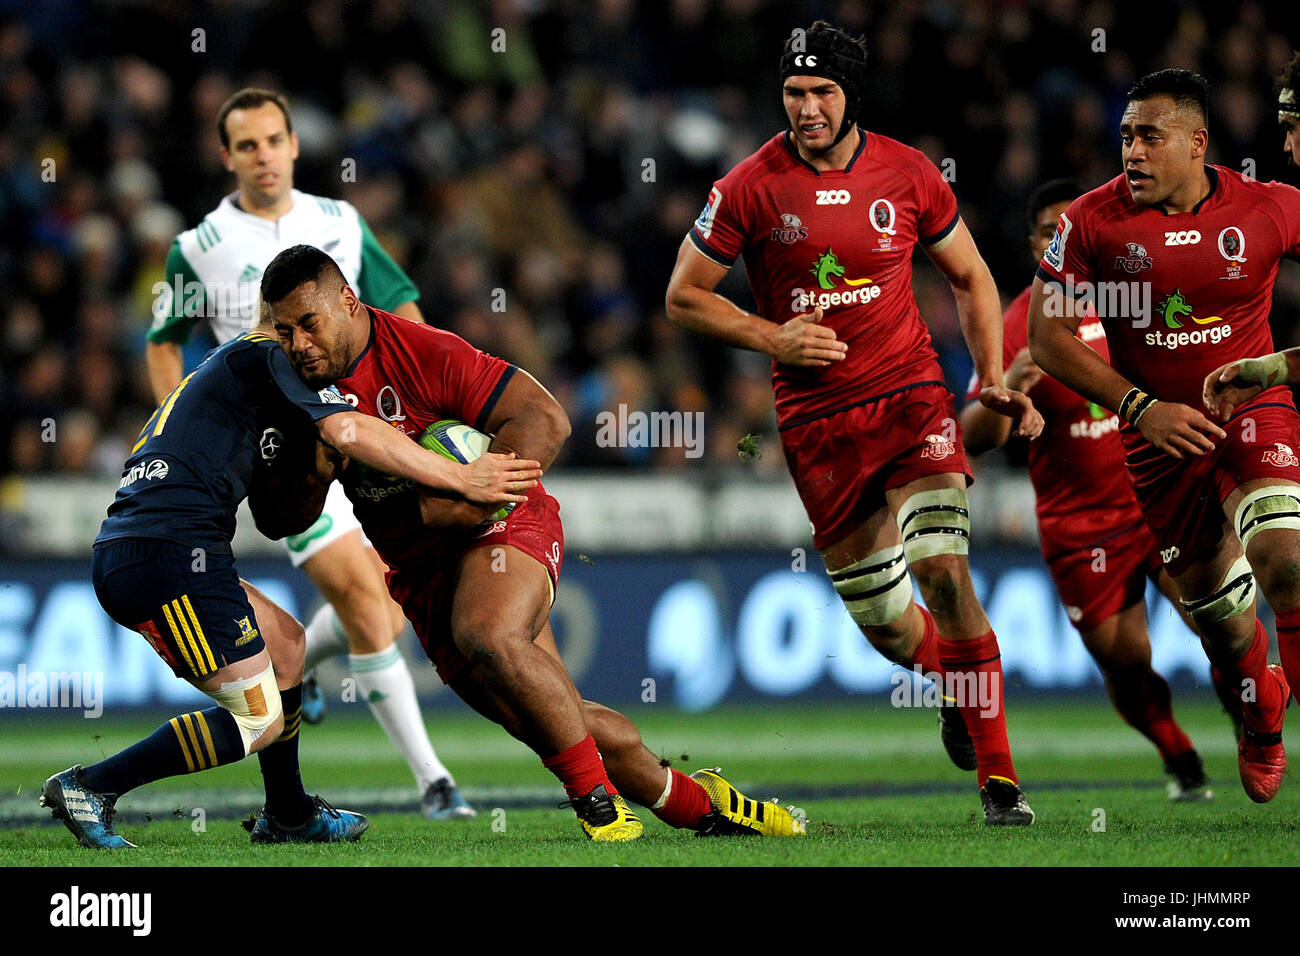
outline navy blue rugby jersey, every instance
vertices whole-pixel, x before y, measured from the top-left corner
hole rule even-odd
[[[308,428],[328,415],[353,409],[334,387],[314,392],[300,380],[275,339],[258,332],[246,333],[213,350],[166,398],[145,425],[126,462],[121,482],[95,543],[128,537],[146,537],[172,541],[218,553],[229,553],[236,522],[236,508],[247,495],[254,467],[279,451],[284,437],[268,434],[264,425],[274,421],[282,430],[294,425]]]

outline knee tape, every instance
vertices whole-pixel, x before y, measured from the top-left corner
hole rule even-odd
[[[251,746],[282,715],[282,704],[273,669],[269,664],[263,672],[252,677],[225,683],[210,695],[219,705],[231,713],[238,726],[245,749],[245,756],[251,751]]]
[[[970,526],[968,500],[964,490],[951,488],[917,492],[908,499],[898,513],[898,522],[903,538],[903,550],[908,563],[942,554],[966,555],[968,551]]]
[[[833,586],[844,602],[852,619],[859,625],[876,626],[888,624],[896,620],[906,611],[912,600],[913,591],[902,546],[892,546],[844,568],[829,573]]]
[[[1283,529],[1300,530],[1300,486],[1280,484],[1260,488],[1246,495],[1238,507],[1234,519],[1234,526],[1244,548],[1258,532],[1269,529]]]
[[[1219,622],[1246,612],[1252,605],[1255,595],[1255,580],[1250,566],[1244,557],[1239,557],[1228,570],[1223,581],[1215,592],[1204,598],[1181,602],[1198,626]]]

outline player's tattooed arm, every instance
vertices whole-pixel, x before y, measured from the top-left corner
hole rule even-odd
[[[1191,455],[1203,455],[1214,449],[1214,440],[1225,438],[1226,433],[1197,410],[1180,403],[1160,401],[1158,396],[1149,395],[1117,372],[1093,350],[1075,336],[1085,309],[1068,298],[1058,285],[1035,278],[1028,308],[1029,347],[1033,358],[1042,369],[1082,396],[1116,412],[1133,424],[1153,446],[1178,459]]]
[[[671,321],[689,331],[719,339],[733,346],[763,353],[784,364],[811,367],[825,367],[847,355],[847,344],[838,340],[833,329],[821,324],[823,314],[820,306],[809,313],[801,313],[780,324],[747,312],[714,291],[729,269],[699,253],[689,239],[683,240],[665,298],[666,313]]]
[[[1203,384],[1203,401],[1207,409],[1221,421],[1228,421],[1236,408],[1268,388],[1284,384],[1300,384],[1300,348],[1293,348],[1263,356],[1234,361],[1221,366],[1208,374]]]

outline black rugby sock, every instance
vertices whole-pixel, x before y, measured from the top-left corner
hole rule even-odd
[[[245,757],[245,752],[239,728],[232,715],[220,706],[172,717],[149,736],[115,755],[80,771],[84,784],[97,792],[121,795],[144,784],[166,777],[195,772],[234,762]]]
[[[257,753],[265,788],[267,813],[280,823],[288,827],[295,827],[306,821],[314,811],[315,805],[304,789],[300,771],[298,748],[298,736],[301,723],[302,686],[298,685],[280,692],[284,714],[284,729],[277,741]]]

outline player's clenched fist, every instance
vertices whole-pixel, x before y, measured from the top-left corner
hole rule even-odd
[[[823,367],[834,361],[843,360],[847,353],[847,344],[837,340],[834,330],[820,324],[823,318],[823,310],[819,305],[813,312],[797,315],[776,329],[771,342],[770,354],[780,363],[800,366]]]
[[[537,481],[543,474],[539,461],[527,459],[517,459],[512,451],[507,455],[489,452],[465,466],[467,474],[461,493],[468,501],[484,504],[522,503],[528,499],[524,493],[537,485]]]
[[[1203,455],[1213,450],[1215,446],[1214,439],[1224,439],[1228,434],[1195,409],[1180,403],[1157,401],[1141,414],[1136,426],[1144,437],[1153,445],[1167,454],[1181,460],[1187,455]]]
[[[1209,373],[1203,383],[1203,401],[1207,409],[1221,421],[1227,421],[1238,406],[1254,397],[1267,388],[1286,383],[1288,379],[1288,367],[1286,356],[1281,353],[1274,353],[1266,356],[1235,361],[1224,365]]]
[[[1006,388],[1002,386],[987,386],[980,391],[979,400],[985,407],[1013,419],[1018,419],[1019,423],[1014,432],[1015,436],[1035,439],[1041,434],[1044,424],[1044,419],[1034,406],[1031,399],[1023,392]]]

